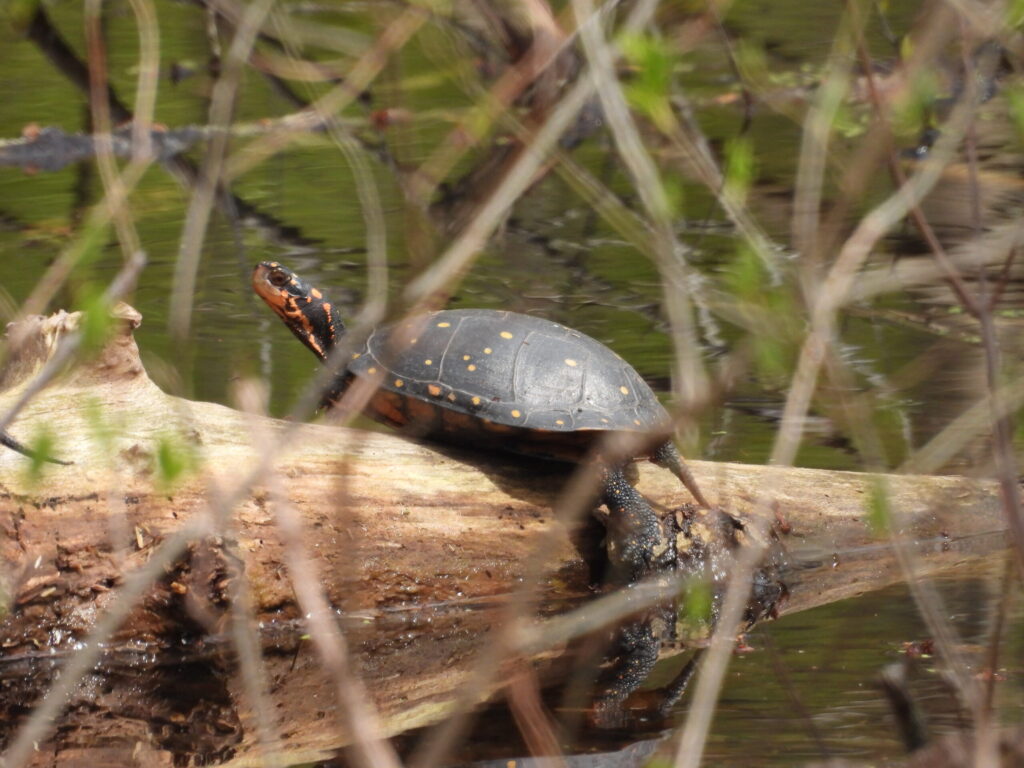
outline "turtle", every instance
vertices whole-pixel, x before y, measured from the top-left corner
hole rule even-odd
[[[673,422],[657,397],[635,369],[605,345],[579,331],[540,317],[493,309],[453,309],[433,312],[375,329],[360,347],[352,349],[337,379],[324,398],[327,405],[338,401],[355,380],[369,381],[375,390],[364,410],[371,418],[427,439],[573,463],[583,461],[605,433],[621,431],[668,435]],[[600,498],[609,511],[608,551],[615,565],[626,569],[625,581],[632,582],[657,569],[664,541],[657,514],[625,477],[629,462],[646,458],[674,473],[701,507],[711,508],[671,440],[664,440],[624,463],[603,462]],[[324,294],[277,261],[258,263],[251,276],[254,290],[307,348],[325,363],[346,330],[334,306]]]

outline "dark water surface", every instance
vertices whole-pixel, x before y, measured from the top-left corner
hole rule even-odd
[[[708,753],[709,765],[787,766],[833,757],[872,761],[898,757],[903,749],[890,707],[880,691],[878,676],[882,668],[904,660],[904,645],[932,636],[918,615],[907,588],[898,587],[790,616],[751,634],[750,642],[758,651],[734,659],[713,730]],[[972,675],[980,675],[985,666],[991,618],[1001,582],[995,572],[987,578],[958,578],[954,575],[937,581],[947,617],[958,634]],[[934,734],[969,726],[953,691],[932,659],[924,658],[915,661],[908,686]],[[1006,722],[1017,723],[1024,700],[1024,688],[1021,683],[1022,617],[1019,603],[1014,611],[998,670],[1002,681],[995,686]]]
[[[130,301],[145,317],[136,335],[151,376],[167,389],[197,399],[229,403],[232,381],[258,374],[270,383],[272,412],[283,415],[316,370],[316,361],[251,294],[248,275],[256,261],[277,258],[355,311],[366,291],[365,229],[351,169],[326,138],[312,136],[240,178],[231,191],[280,223],[279,229],[214,214],[203,251],[190,338],[183,354],[172,349],[167,330],[172,275],[189,194],[158,166],[149,170],[130,206],[150,261]],[[831,755],[875,760],[901,751],[875,678],[882,667],[900,658],[903,643],[928,636],[906,589],[893,589],[783,619],[750,635],[756,652],[734,659],[707,751],[707,765],[786,766]],[[451,307],[497,307],[536,314],[573,326],[610,345],[668,397],[673,349],[667,333],[660,278],[651,260],[623,241],[553,174],[533,188],[457,290]],[[868,311],[843,318],[843,352],[857,373],[856,387],[874,392],[886,459],[892,468],[951,420],[982,391],[982,358],[976,341],[938,336]],[[90,162],[47,174],[0,167],[0,317],[9,317],[80,228],[85,212],[103,195],[98,173]],[[85,100],[30,43],[10,29],[0,28],[0,137],[18,137],[27,122],[82,132],[87,124]],[[382,138],[371,130],[363,105],[349,108],[354,130],[374,141],[386,139],[405,161],[420,160],[450,128],[455,111],[470,103],[456,85],[456,61],[446,70],[428,30],[421,46],[411,45],[389,78],[402,80],[403,105],[416,115],[410,128]],[[700,420],[700,446],[690,454],[708,459],[760,463],[769,456],[786,385],[749,374]],[[164,44],[157,120],[172,127],[205,123],[211,79],[205,74],[205,16],[190,5],[158,2]],[[739,7],[729,29],[747,41],[772,44],[773,63],[793,72],[820,64],[829,49],[821,30],[836,28],[838,5],[754,2]],[[764,110],[750,128],[762,177],[752,202],[770,235],[786,243],[789,216],[772,202],[790,191],[800,126]],[[729,275],[738,245],[706,189],[683,181],[686,210],[677,225],[695,268],[712,279]],[[967,645],[967,656],[980,669],[996,578],[972,576],[943,580],[948,618]],[[395,297],[415,271],[407,241],[408,224],[400,190],[386,165],[370,161],[387,218],[389,287]],[[798,460],[803,467],[863,469],[849,433],[822,413],[813,414]],[[125,100],[131,98],[136,40],[127,8],[118,4],[108,20],[111,78]],[[1008,720],[1022,711],[1020,605],[1016,605],[996,695]],[[49,309],[76,307],[92,287],[105,284],[120,268],[121,253],[111,241],[89,269],[77,270]],[[923,659],[912,687],[937,729],[960,725],[955,705],[939,674]],[[608,135],[600,132],[576,150],[573,157],[634,205],[627,177],[609,159]],[[709,47],[683,78],[697,96],[726,92],[731,74],[720,49]],[[237,119],[256,120],[293,110],[264,80],[249,72]],[[711,318],[700,326],[706,361],[712,366],[742,337],[738,330]],[[735,107],[708,106],[698,116],[715,142],[735,136],[742,120]],[[58,27],[82,51],[80,8],[62,3],[51,10]],[[880,304],[883,309],[923,311],[930,300],[901,294]],[[969,450],[950,462],[953,471],[973,471],[984,465],[984,454]],[[168,76],[172,63],[196,74],[177,83]],[[894,11],[894,24],[913,16],[911,3]],[[374,29],[353,5],[352,26]],[[922,374],[914,370],[926,352],[931,363]],[[871,44],[883,52],[886,44],[874,29]]]
[[[784,768],[840,757],[874,766],[899,760],[905,753],[895,718],[879,684],[882,669],[906,665],[906,687],[932,736],[969,727],[969,719],[933,655],[907,660],[906,648],[932,636],[917,613],[910,592],[904,585],[796,614],[759,626],[746,637],[749,649],[732,657],[706,747],[704,765],[720,767]],[[957,650],[966,663],[969,676],[981,676],[986,667],[992,619],[1002,583],[999,567],[984,573],[952,575],[933,580],[945,616],[958,637]],[[1024,649],[1024,613],[1018,600],[1009,612],[1003,651],[996,668],[995,699],[1005,725],[1015,725],[1024,704],[1021,653]],[[623,741],[672,739],[652,721],[646,728],[639,724],[629,739],[620,732],[585,731],[565,744],[566,754],[575,755],[581,768],[601,768],[601,762],[587,762],[587,754],[612,753],[623,761],[618,768],[643,764],[634,760],[631,746],[620,752]],[[521,743],[516,752],[515,726],[507,715],[492,711],[474,730],[475,736],[459,756],[465,763],[496,760],[509,754],[526,754]],[[662,663],[665,682],[680,667],[679,660]],[[686,721],[687,699],[674,710],[678,723]],[[551,710],[559,714],[558,703],[551,703]],[[478,768],[503,768],[497,764]]]

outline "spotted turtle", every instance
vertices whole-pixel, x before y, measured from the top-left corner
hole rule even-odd
[[[365,409],[372,418],[427,438],[570,462],[580,462],[606,432],[668,433],[671,419],[638,373],[608,347],[580,332],[547,320],[506,311],[462,309],[439,311],[376,329],[351,356],[326,400],[337,401],[354,380],[369,380],[377,386]],[[253,271],[253,289],[320,360],[325,361],[346,330],[332,302],[278,262],[262,262]],[[644,498],[627,482],[622,465],[603,465],[602,501],[609,509],[611,559],[627,569],[626,581],[638,579],[655,569],[661,534],[658,518]],[[647,458],[674,473],[702,507],[709,505],[671,441],[634,458]]]

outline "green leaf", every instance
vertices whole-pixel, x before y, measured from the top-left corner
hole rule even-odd
[[[711,588],[708,582],[702,579],[692,579],[687,582],[681,608],[681,619],[688,627],[699,628],[709,626],[712,620],[713,597]]]
[[[1019,139],[1024,141],[1024,88],[1018,86],[1007,89],[1007,96],[1009,108],[1009,112],[1015,126]],[[1024,0],[1020,0],[1021,4],[1024,4]]]
[[[894,104],[892,119],[895,131],[901,135],[916,135],[932,124],[933,108],[939,95],[939,86],[933,72],[921,71],[914,78],[905,96]]]
[[[663,39],[640,33],[624,36],[620,43],[620,47],[625,57],[637,73],[632,82],[640,89],[654,95],[666,96],[669,90],[676,57]]]
[[[54,454],[55,441],[52,433],[44,426],[39,429],[32,440],[26,444],[31,453],[28,464],[25,470],[27,485],[34,486],[40,481],[48,461],[56,458]]]
[[[91,285],[87,285],[83,291],[83,297],[78,305],[83,314],[80,328],[82,335],[82,348],[84,353],[88,355],[97,353],[104,345],[112,334],[114,321],[111,315],[111,306],[103,291]]]
[[[662,38],[641,34],[625,35],[620,44],[620,49],[631,68],[633,75],[625,89],[626,96],[632,107],[648,117],[661,131],[669,130],[674,119],[669,100],[672,80],[677,58],[675,53]]]
[[[670,176],[662,179],[662,185],[669,210],[673,218],[683,218],[685,214],[685,189],[681,179],[675,176]]]
[[[760,377],[766,382],[770,383],[774,382],[781,385],[789,378],[791,367],[790,347],[782,343],[777,339],[767,335],[755,334],[751,340],[754,356],[755,367]]]
[[[725,191],[740,202],[744,201],[755,177],[755,161],[753,147],[749,139],[745,137],[738,137],[729,141],[725,148],[726,169],[725,176]]]
[[[755,301],[763,297],[764,286],[768,278],[761,260],[753,250],[741,242],[738,247],[736,257],[732,260],[726,273],[726,285],[735,298]]]
[[[109,460],[115,456],[115,438],[117,431],[103,412],[101,403],[96,398],[88,398],[84,406],[84,416],[92,437],[97,444],[100,453]]]
[[[887,535],[891,527],[891,509],[888,492],[888,487],[883,478],[876,477],[869,490],[867,501],[868,524],[874,535],[879,536]]]
[[[1024,26],[1024,0],[1011,0],[1008,4],[1006,11],[1006,24],[1008,28],[1015,29]]]
[[[759,44],[746,40],[741,39],[736,49],[737,57],[737,64],[744,78],[753,82],[763,82],[768,79],[768,75],[772,70],[764,50]]]
[[[179,440],[170,436],[163,436],[158,439],[155,466],[157,487],[163,492],[169,492],[195,465],[195,458],[191,450]]]
[[[839,103],[836,108],[832,127],[834,131],[845,138],[854,138],[863,135],[867,129],[869,114],[863,110],[853,110],[843,103]]]

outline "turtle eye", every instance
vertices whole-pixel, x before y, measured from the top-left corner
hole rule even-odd
[[[282,287],[286,285],[290,282],[290,277],[283,271],[279,269],[275,269],[270,272],[268,279],[271,284],[277,287]]]

